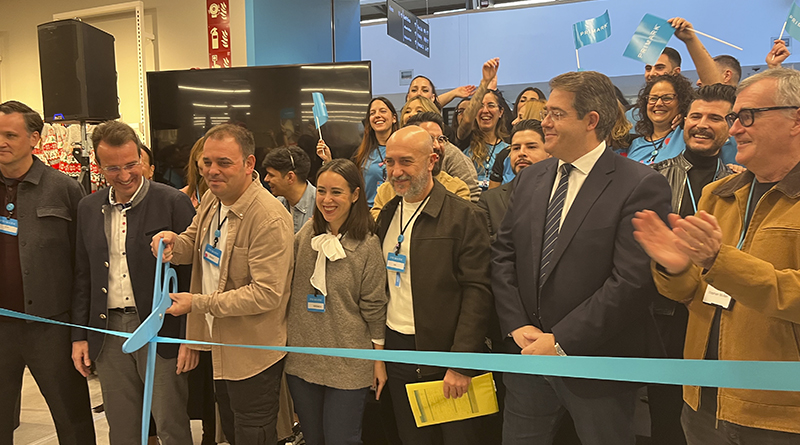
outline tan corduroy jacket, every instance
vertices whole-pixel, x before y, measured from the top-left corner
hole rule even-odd
[[[695,266],[680,274],[669,276],[653,268],[654,279],[660,293],[671,299],[687,303],[690,312],[684,353],[685,359],[703,359],[706,354],[715,307],[702,302],[708,284],[729,294],[736,301],[730,310],[721,310],[719,346],[719,360],[800,361],[800,164],[757,202],[741,251],[736,248],[741,233],[747,201],[754,175],[748,172],[722,179],[707,186],[704,190],[698,207],[717,217],[722,233],[722,247],[712,267],[704,275],[699,267]],[[765,391],[719,388],[717,398],[717,418],[743,426],[796,433],[800,433],[800,392]],[[684,385],[684,400],[697,411],[700,401],[700,387]]]
[[[293,269],[293,224],[290,216],[281,203],[263,188],[257,176],[244,193],[230,208],[228,215],[228,234],[220,265],[220,281],[217,291],[209,295],[202,295],[202,254],[213,217],[216,213],[219,200],[209,190],[204,196],[191,225],[178,237],[174,247],[172,264],[193,264],[191,290],[193,294],[192,310],[187,317],[186,339],[232,344],[244,344],[274,346],[285,346],[287,334],[286,315]],[[284,356],[284,352],[212,346],[214,379],[241,380],[254,376],[277,362]],[[214,316],[213,335],[209,338],[206,312]]]

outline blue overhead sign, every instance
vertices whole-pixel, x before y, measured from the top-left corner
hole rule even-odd
[[[415,50],[426,57],[430,57],[430,49],[429,26],[428,24],[400,6],[395,2],[391,0],[387,0],[386,11],[387,9],[387,34],[393,38]]]

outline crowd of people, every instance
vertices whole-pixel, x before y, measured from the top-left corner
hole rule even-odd
[[[373,97],[366,110],[363,139],[351,159],[334,158],[324,139],[316,145],[322,165],[311,178],[312,159],[297,146],[272,149],[263,160],[264,179],[256,173],[254,134],[241,126],[227,123],[213,127],[191,148],[184,190],[151,181],[153,157],[128,125],[110,120],[92,132],[94,155],[110,187],[85,197],[79,185],[31,155],[44,125],[39,114],[16,100],[0,104],[0,270],[0,307],[92,329],[1,319],[0,443],[12,443],[24,367],[28,366],[47,401],[62,445],[96,443],[85,376],[99,376],[112,445],[135,444],[140,440],[146,351],[122,354],[122,339],[96,330],[134,331],[151,312],[158,247],[163,242],[163,259],[177,266],[179,285],[160,335],[223,344],[545,355],[783,361],[800,361],[800,97],[800,73],[779,66],[790,54],[779,39],[766,59],[771,68],[742,80],[740,63],[727,54],[712,58],[683,18],[669,20],[698,68],[698,89],[680,73],[680,53],[669,47],[645,72],[645,84],[632,108],[607,76],[593,71],[567,72],[549,80],[549,97],[537,88],[525,88],[510,107],[496,85],[500,59],[483,63],[480,83],[438,95],[429,77],[414,78],[400,113],[386,97]],[[163,445],[191,443],[191,405],[212,406],[202,443],[213,443],[213,406],[216,401],[223,433],[231,445],[274,444],[291,434],[295,412],[306,444],[359,444],[368,430],[378,430],[388,444],[636,444],[634,414],[643,390],[638,383],[509,373],[495,374],[500,414],[418,428],[404,388],[410,383],[441,380],[445,398],[463,398],[480,371],[219,346],[159,344],[151,409],[155,433]],[[651,384],[647,388],[652,444],[800,444],[800,393],[794,392]],[[383,422],[364,421],[369,400],[382,402]],[[457,99],[454,118],[448,126],[441,109]],[[189,380],[200,370],[207,385],[198,389]]]

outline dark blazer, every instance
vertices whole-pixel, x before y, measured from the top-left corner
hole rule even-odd
[[[435,181],[429,200],[417,218],[412,229],[410,270],[412,274],[412,286],[416,349],[422,351],[479,352],[483,350],[492,301],[490,286],[490,244],[482,215],[475,205],[449,192],[439,183]],[[383,241],[401,198],[397,195],[383,207],[377,219],[379,238]],[[438,372],[435,368],[425,367],[425,373]],[[473,371],[458,370],[467,375],[476,375]]]
[[[20,220],[19,231],[19,251],[25,301],[25,313],[68,322],[72,298],[74,249],[75,243],[76,215],[79,202],[83,196],[83,190],[76,180],[46,165],[33,155],[33,164],[19,186],[17,204],[17,216]]]
[[[166,185],[145,180],[142,189],[133,201],[133,207],[127,211],[126,255],[138,314],[141,322],[151,313],[154,287],[156,260],[150,249],[152,236],[166,229],[180,234],[191,222],[195,212],[191,201],[184,193]],[[112,210],[109,200],[109,187],[86,197],[79,203],[77,219],[78,223],[76,253],[76,276],[73,290],[72,319],[74,323],[103,329],[107,329],[107,298],[109,253],[106,232],[106,213]],[[90,359],[95,360],[101,349],[105,335],[97,332],[74,328],[72,335],[72,341],[88,340]],[[184,338],[185,317],[167,316],[160,332],[162,336]],[[161,357],[170,358],[177,356],[178,344],[158,344],[158,352]],[[178,269],[179,287],[188,291],[190,270]]]
[[[650,272],[650,259],[633,237],[632,217],[637,210],[652,209],[665,219],[670,207],[670,190],[665,178],[648,167],[617,155],[606,148],[590,172],[564,220],[552,257],[553,267],[543,283],[539,283],[540,261],[547,208],[559,161],[555,158],[542,161],[522,170],[517,178],[507,212],[493,245],[492,284],[502,331],[507,334],[524,325],[532,325],[555,335],[556,340],[568,355],[633,357],[664,356],[648,306],[657,295]],[[585,395],[607,393],[618,388],[619,382],[609,382],[566,379],[572,390]]]
[[[480,209],[485,213],[490,237],[493,242],[496,237],[496,233],[501,224],[507,210],[512,188],[513,181],[486,191],[482,193],[477,204]]]

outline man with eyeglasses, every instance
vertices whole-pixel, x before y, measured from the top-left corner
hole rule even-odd
[[[464,181],[447,173],[443,167],[447,158],[446,149],[448,138],[442,134],[443,120],[440,114],[433,112],[422,112],[408,119],[406,126],[417,126],[426,130],[433,140],[433,149],[438,158],[432,172],[433,178],[444,186],[446,190],[466,200],[470,200],[470,190]],[[378,188],[374,204],[370,211],[375,220],[384,206],[396,196],[394,189],[390,181],[387,181]],[[478,181],[474,181],[476,189]],[[468,161],[470,166],[473,164]]]
[[[310,160],[305,151],[295,146],[283,148],[276,148],[269,152],[262,163],[266,173],[264,181],[268,184],[271,191],[291,214],[293,221],[294,233],[298,232],[307,221],[311,219],[315,205],[316,188],[307,180],[310,169]]]
[[[605,143],[621,113],[611,81],[599,72],[586,71],[561,74],[550,81],[551,92],[542,126],[545,138],[543,149],[553,157],[524,168],[517,176],[506,214],[492,246],[492,289],[503,335],[512,338],[519,352],[532,355],[645,357],[664,352],[656,350],[655,325],[648,308],[657,294],[648,269],[648,257],[633,239],[631,223],[635,211],[653,207],[665,219],[669,209],[669,188],[666,179],[648,167],[616,155]],[[525,445],[550,442],[566,410],[570,413],[581,442],[586,445],[634,445],[634,414],[639,384],[632,383],[503,373],[506,390],[503,433],[503,445]]]
[[[729,137],[729,128],[726,117],[732,110],[736,98],[734,86],[716,84],[700,88],[685,117],[683,137],[686,149],[676,157],[654,164],[653,168],[666,177],[672,190],[672,211],[683,217],[695,214],[704,187],[710,183],[734,173],[720,160],[721,149]],[[655,445],[675,445],[686,444],[680,421],[683,402],[681,386],[650,384],[648,388],[648,405],[651,416],[651,442]],[[686,334],[688,311],[684,305],[659,296],[654,303],[653,311],[668,358],[683,358],[683,350]]]
[[[43,163],[32,151],[39,143],[44,123],[40,115],[22,102],[8,101],[0,105],[0,224],[0,308],[66,322],[70,321],[71,294],[74,270],[75,215],[83,192],[78,182]],[[14,444],[14,430],[24,370],[28,367],[48,405],[60,444],[95,444],[95,434],[86,381],[74,370],[70,359],[71,341],[69,328],[48,323],[32,323],[13,318],[0,317],[0,438],[0,443]]]
[[[688,305],[689,315],[684,354],[685,359],[730,360],[799,361],[798,334],[800,330],[800,232],[800,203],[800,72],[776,67],[746,79],[740,84],[733,112],[727,116],[731,134],[738,144],[737,160],[748,170],[706,186],[695,216],[669,215],[669,228],[649,211],[638,213],[634,219],[635,237],[653,260],[652,273],[659,291],[666,297]],[[682,425],[689,445],[741,444],[800,444],[800,393],[792,392],[685,386]]]
[[[110,187],[89,195],[80,202],[77,214],[76,269],[72,311],[73,323],[91,327],[132,333],[152,311],[156,261],[150,251],[149,240],[158,231],[168,229],[180,231],[190,224],[195,213],[191,202],[186,195],[171,187],[144,179],[141,164],[141,142],[131,127],[121,122],[109,121],[96,127],[92,134],[92,142],[98,164]],[[75,368],[86,377],[93,362],[101,384],[105,413],[109,427],[109,440],[114,445],[140,443],[142,410],[147,349],[143,348],[131,354],[121,352],[125,338],[77,328],[72,333],[72,357]],[[197,366],[199,354],[184,345],[158,344],[152,412],[160,442],[165,445],[191,443],[192,439],[187,412],[188,390],[187,372]],[[167,317],[160,332],[165,337],[184,338],[184,318]],[[188,287],[188,270],[179,270],[179,287]]]

